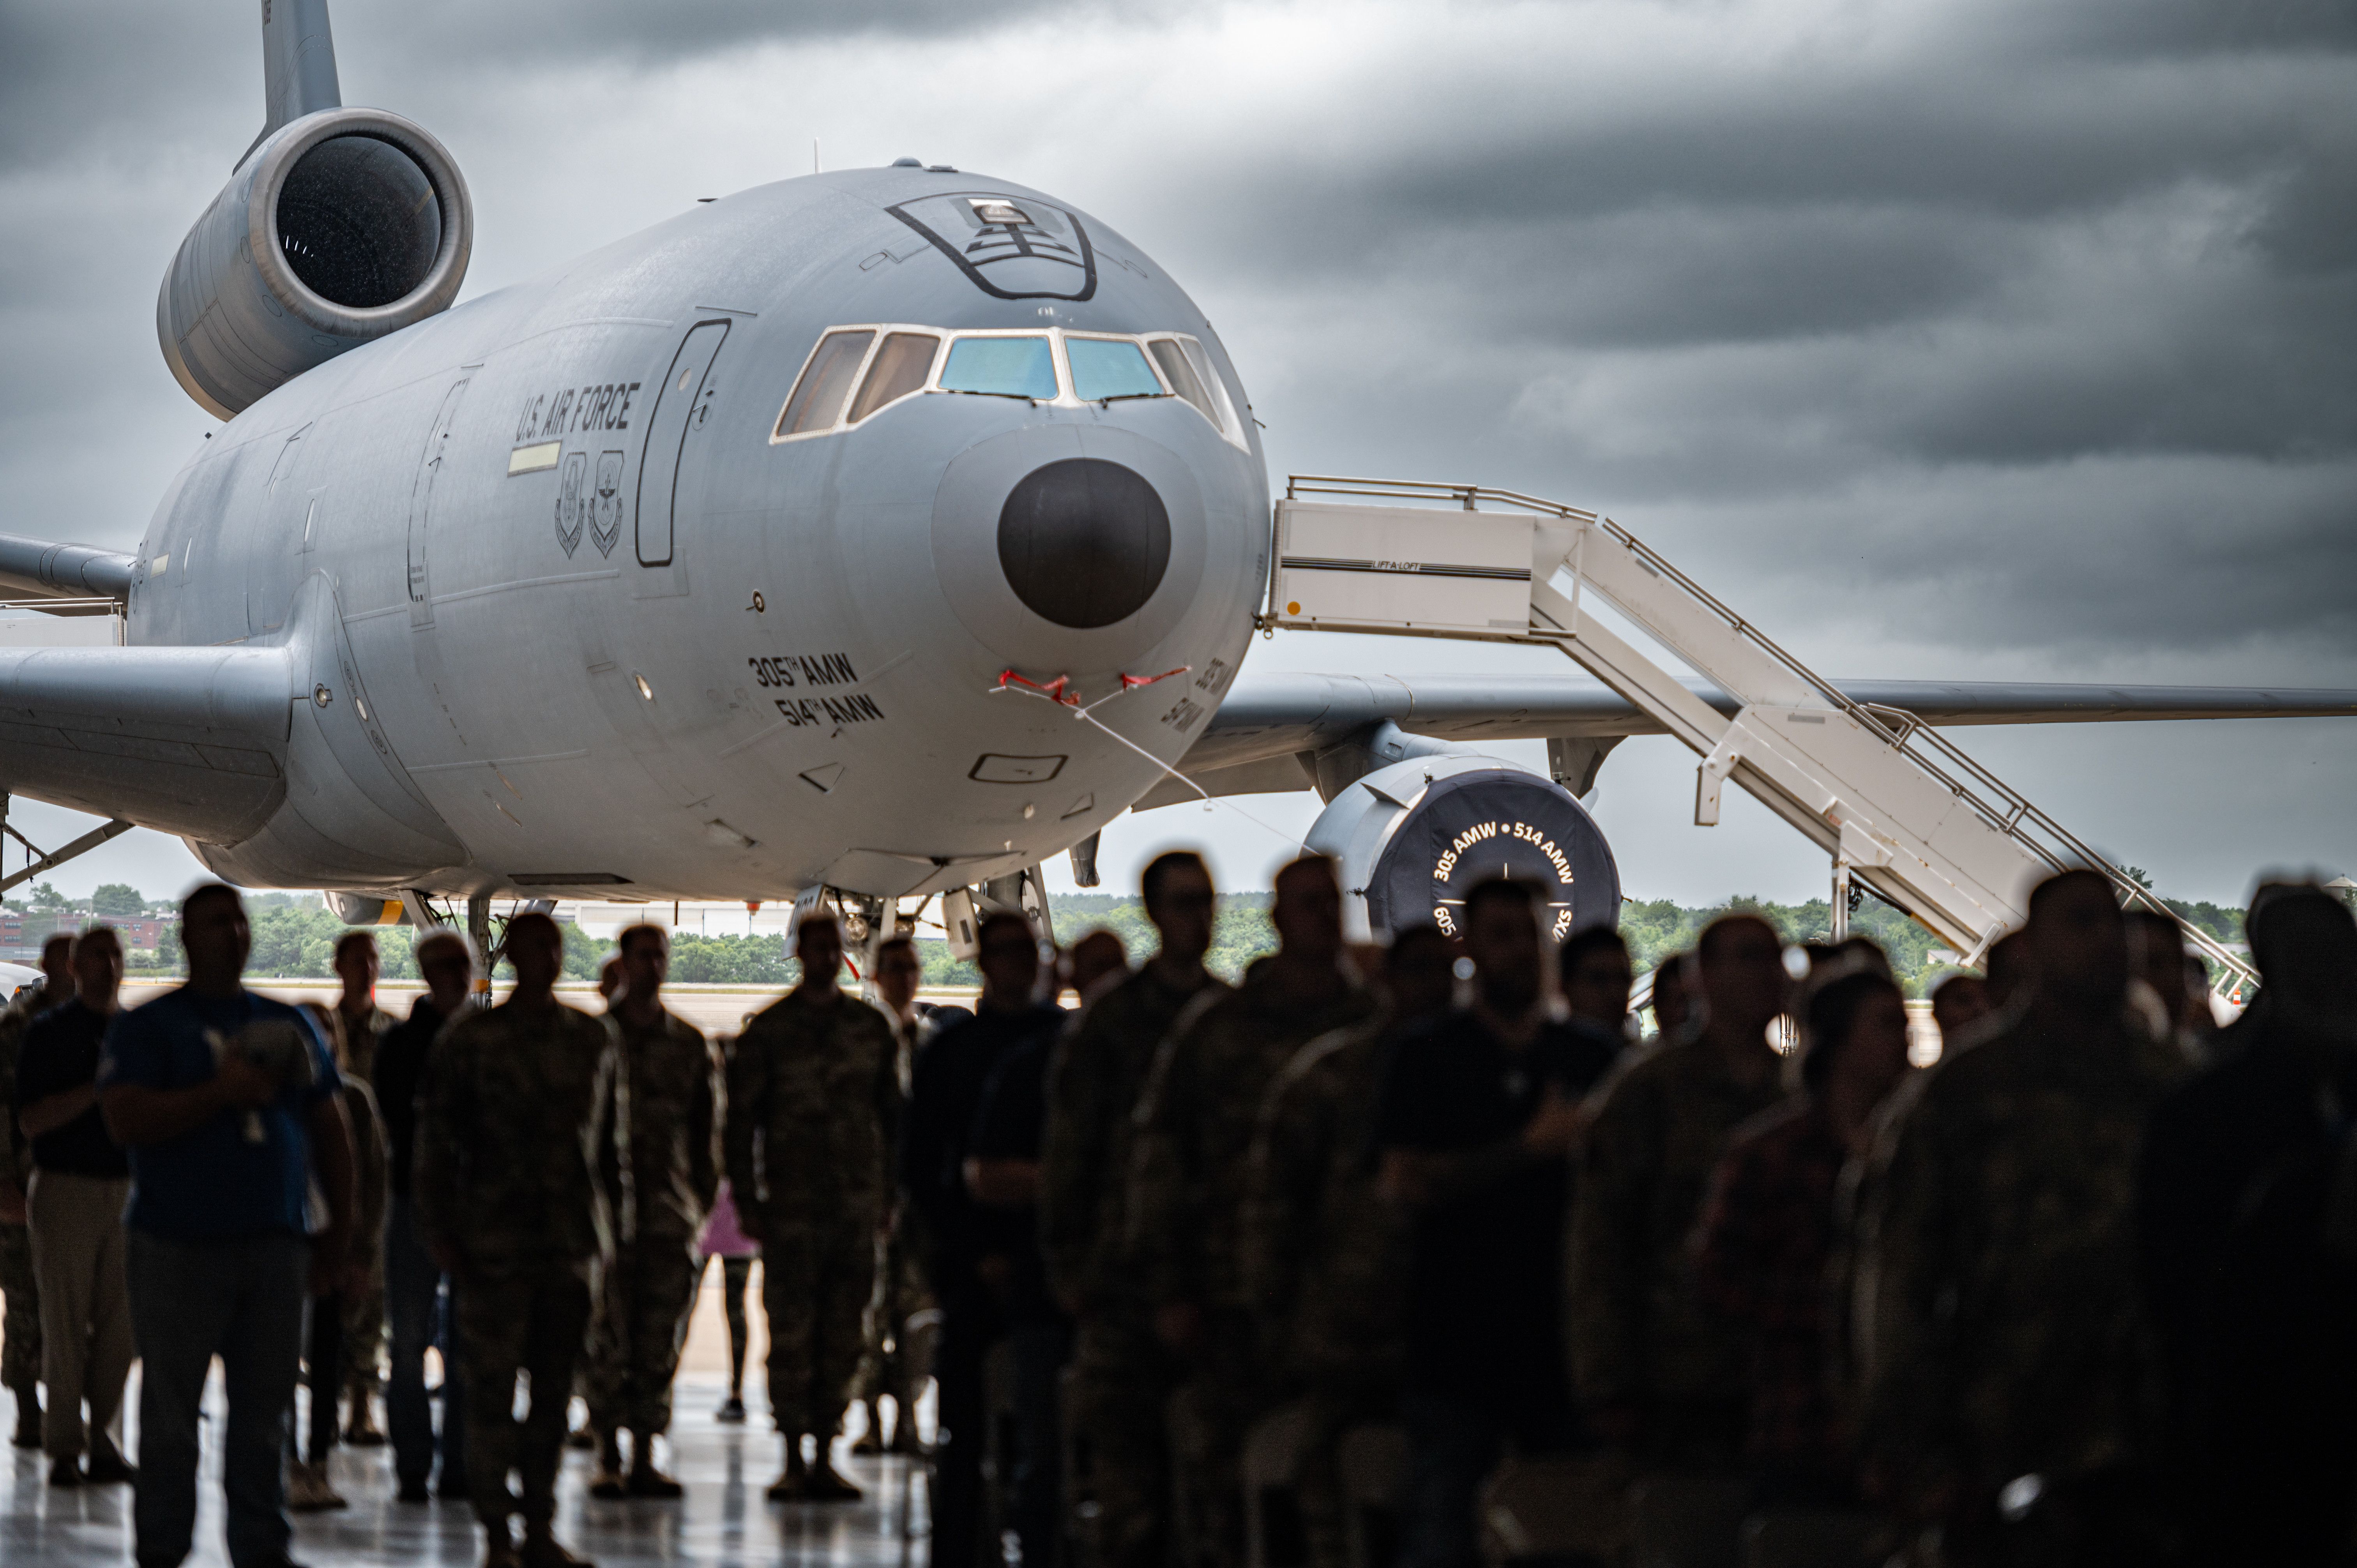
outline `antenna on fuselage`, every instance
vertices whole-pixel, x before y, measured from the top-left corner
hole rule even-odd
[[[813,174],[816,175],[822,172],[820,162],[820,143],[818,138],[813,137]]]

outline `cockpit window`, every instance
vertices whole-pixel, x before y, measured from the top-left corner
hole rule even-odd
[[[944,392],[996,396],[1071,410],[1093,409],[1095,419],[1155,421],[1177,416],[1174,409],[1129,415],[1114,406],[1126,400],[1182,402],[1202,416],[1227,444],[1250,451],[1248,428],[1200,340],[1168,329],[1126,334],[1052,328],[955,329],[918,323],[884,322],[832,325],[824,329],[793,383],[770,439],[776,443],[823,437],[857,427],[891,407]]]
[[[835,425],[860,365],[876,334],[870,330],[831,332],[824,336],[808,362],[780,417],[774,438],[824,433]]]
[[[1019,397],[1043,402],[1054,401],[1060,392],[1049,338],[1043,336],[961,338],[952,344],[939,382],[943,392]]]
[[[1202,383],[1189,362],[1179,341],[1175,338],[1157,338],[1149,345],[1154,359],[1175,392],[1192,405],[1217,427],[1221,423],[1220,416]]]
[[[922,390],[929,379],[941,339],[931,334],[895,331],[887,336],[876,354],[860,392],[849,412],[847,423],[857,424],[879,409],[903,396]]]
[[[1066,347],[1075,396],[1082,402],[1168,395],[1138,344],[1135,340],[1067,337]]]

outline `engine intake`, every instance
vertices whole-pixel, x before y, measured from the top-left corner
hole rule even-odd
[[[185,391],[207,410],[226,420],[294,377],[341,353],[447,309],[462,284],[471,252],[472,201],[454,161],[436,138],[402,116],[377,110],[336,107],[295,119],[257,145],[186,237],[166,275],[158,301],[158,333],[165,359]]]
[[[1591,924],[1617,924],[1621,898],[1616,865],[1604,835],[1576,798],[1561,786],[1533,773],[1479,755],[1435,755],[1410,758],[1368,773],[1336,796],[1305,838],[1305,848],[1334,856],[1347,895],[1344,926],[1353,939],[1390,938],[1416,924],[1435,924],[1452,937],[1463,934],[1463,902],[1469,888],[1491,877],[1506,876],[1531,884],[1540,897],[1547,937],[1555,942]]]

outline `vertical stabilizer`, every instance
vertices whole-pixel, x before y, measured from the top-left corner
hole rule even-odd
[[[286,124],[314,112],[340,107],[340,94],[327,0],[262,0],[265,84],[265,122],[261,136],[265,138]]]

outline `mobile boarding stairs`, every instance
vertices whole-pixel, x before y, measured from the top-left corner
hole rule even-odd
[[[2221,989],[2253,989],[2258,977],[2247,961],[2195,927],[1911,713],[1852,700],[1617,523],[1574,506],[1482,487],[1295,475],[1277,508],[1265,626],[1553,646],[1699,754],[1695,822],[1715,826],[1730,780],[1816,843],[1833,859],[1833,934],[1844,935],[1854,881],[1910,915],[1976,966],[1995,940],[2025,922],[2029,889],[2047,874],[2084,867],[2108,878],[2123,901],[2176,919],[2192,948],[2216,966]],[[1740,704],[1730,717],[1708,704],[1660,663],[1596,618],[1598,599]]]

